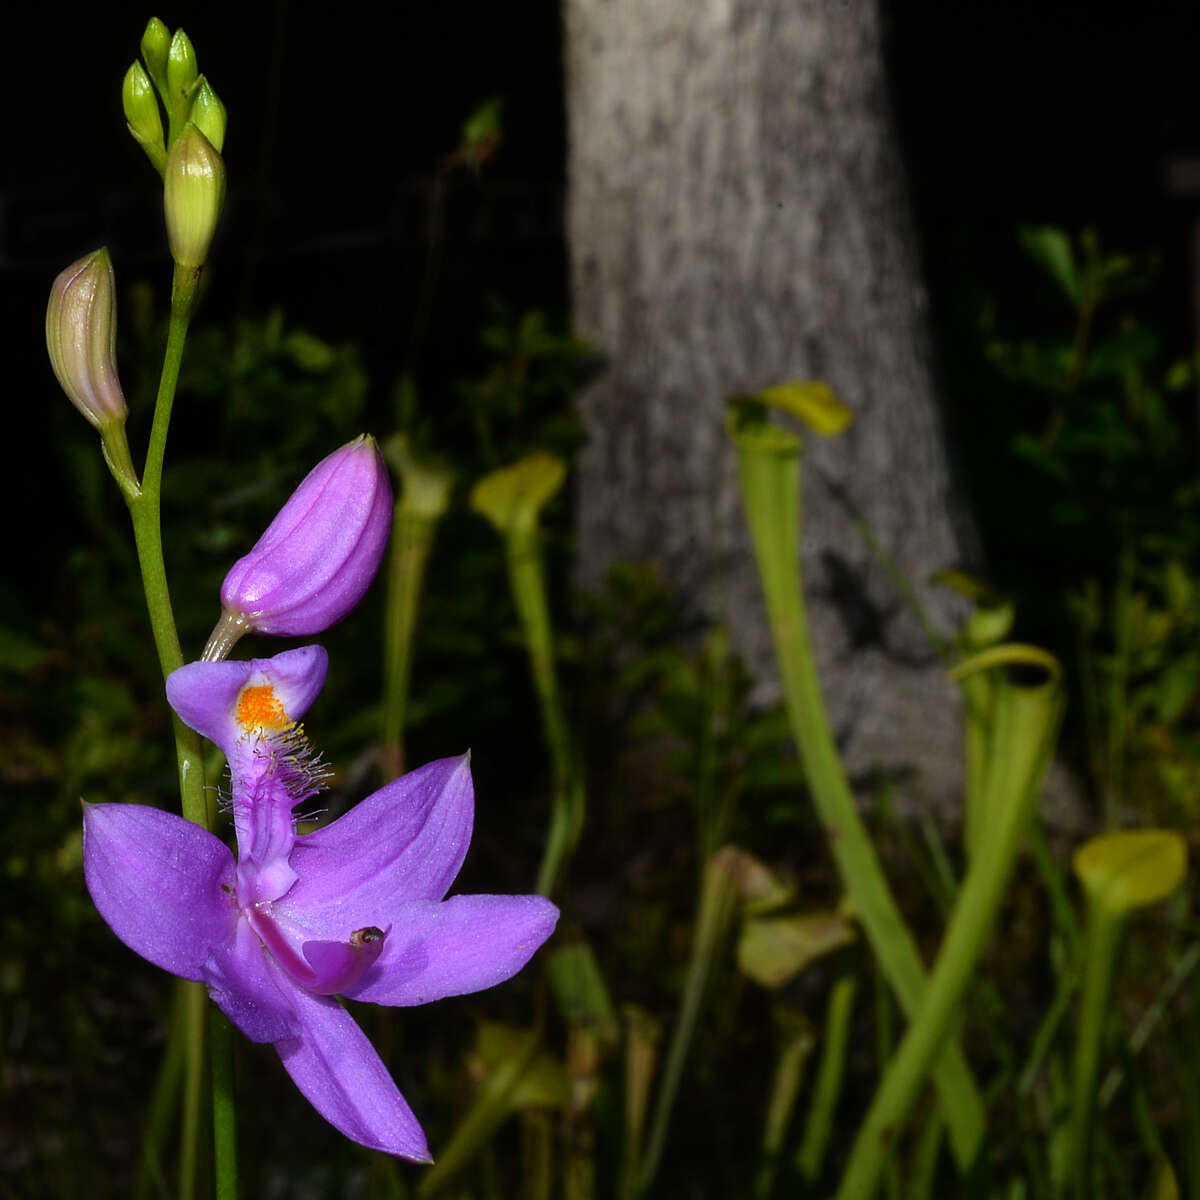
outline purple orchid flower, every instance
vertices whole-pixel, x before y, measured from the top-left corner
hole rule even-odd
[[[251,1041],[273,1043],[299,1090],[338,1131],[364,1145],[415,1161],[431,1161],[422,1129],[371,1044],[334,995],[403,1007],[484,989],[514,976],[554,930],[558,910],[542,896],[460,895],[443,899],[462,863],[472,834],[473,792],[468,756],[436,761],[395,780],[325,827],[297,836],[293,808],[319,791],[325,772],[298,723],[326,679],[327,654],[320,646],[306,646],[263,660],[190,663],[167,679],[167,697],[183,721],[223,749],[231,767],[229,796],[237,839],[237,859],[216,836],[174,814],[142,805],[85,805],[84,862],[87,885],[99,911],[125,945],[176,976],[204,981],[214,1002]]]

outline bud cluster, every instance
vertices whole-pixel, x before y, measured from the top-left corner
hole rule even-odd
[[[221,156],[227,125],[226,109],[205,76],[199,73],[197,55],[186,33],[181,28],[172,35],[164,23],[153,17],[147,25],[141,44],[143,63],[135,61],[126,73],[122,91],[123,106],[130,133],[146,153],[164,181],[164,210],[172,256],[181,269],[198,270],[206,260],[223,206],[226,186],[225,168]],[[165,133],[159,101],[168,116]]]

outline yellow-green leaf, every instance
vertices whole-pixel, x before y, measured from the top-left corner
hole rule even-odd
[[[764,403],[794,416],[819,435],[828,436],[840,434],[853,423],[853,413],[835,394],[827,384],[817,381],[790,381],[761,389],[756,395]]]
[[[1077,850],[1074,857],[1074,868],[1090,898],[1112,912],[1123,913],[1164,900],[1178,888],[1187,871],[1187,853],[1185,840],[1176,831],[1148,829],[1118,831],[1093,837]]]
[[[815,960],[854,941],[855,932],[851,924],[836,912],[751,918],[744,923],[737,947],[738,968],[746,975],[768,989],[781,986]]]
[[[531,530],[535,527],[540,509],[561,487],[566,475],[566,464],[555,455],[545,452],[536,452],[507,467],[496,470],[476,482],[471,492],[470,502],[473,509],[488,519],[502,533]]]

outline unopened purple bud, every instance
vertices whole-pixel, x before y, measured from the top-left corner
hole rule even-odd
[[[307,636],[321,632],[347,615],[362,599],[380,564],[391,528],[393,500],[385,464],[373,438],[364,434],[321,461],[299,485],[251,551],[231,568],[220,591],[224,614],[205,651],[205,659],[222,658],[239,635],[250,631],[281,636]]]

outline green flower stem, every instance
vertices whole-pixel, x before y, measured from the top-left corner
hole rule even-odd
[[[1069,1161],[1074,1195],[1081,1200],[1091,1196],[1091,1147],[1097,1076],[1123,918],[1100,901],[1089,899],[1085,949],[1085,964],[1073,1076],[1069,1143],[1070,1147]]]
[[[178,1105],[184,1066],[183,1014],[189,982],[177,979],[174,986],[168,1037],[160,1064],[148,1110],[134,1191],[134,1200],[147,1200],[168,1193],[163,1168],[163,1147]]]
[[[215,1182],[216,1200],[237,1200],[237,1145],[233,1069],[233,1028],[227,1019],[213,1005],[208,1006],[211,1053]]]
[[[922,1002],[890,1064],[856,1138],[837,1196],[842,1200],[867,1200],[874,1195],[887,1161],[913,1104],[934,1062],[961,1020],[961,1001],[987,941],[1029,821],[1053,744],[1061,711],[1061,695],[1056,665],[1047,682],[1035,687],[1020,687],[998,679],[993,701],[988,770],[983,792],[987,808],[986,835],[962,884]],[[980,664],[1002,662],[1000,647],[973,660]]]
[[[402,499],[397,502],[387,570],[382,749],[385,776],[390,779],[403,774],[405,767],[403,739],[406,719],[411,671],[413,637],[426,565],[432,548],[438,518],[412,512]]]
[[[206,996],[204,986],[200,982],[186,981],[183,1014],[185,1073],[182,1102],[179,1180],[178,1200],[194,1200],[196,1187],[204,1088],[205,1016]]]
[[[169,424],[190,320],[197,301],[199,272],[175,266],[167,340],[141,487],[122,486],[130,513],[151,627],[163,677],[184,664],[170,599],[163,554],[161,528],[161,487]],[[189,1200],[194,1194],[201,1124],[201,1101],[204,1085],[205,1012],[206,1000],[203,984],[189,982],[184,1010],[185,1074],[183,1097],[180,1197]],[[209,825],[204,775],[202,738],[172,714],[183,817],[207,829]],[[236,1151],[232,1141],[232,1090],[225,1096],[225,1107],[215,1124],[218,1139],[215,1146],[218,1179],[233,1179],[232,1188],[222,1192],[222,1200],[232,1200],[236,1193]],[[213,1080],[232,1081],[232,1042],[228,1037],[212,1041]]]
[[[196,301],[197,273],[175,269],[166,348],[141,487],[135,492],[126,492],[152,631],[164,679],[184,662],[171,604],[163,555],[160,518],[163,465],[169,424],[189,322]],[[207,829],[201,737],[172,714],[183,816]]]
[[[811,1101],[803,1138],[795,1163],[803,1177],[811,1184],[819,1177],[833,1126],[833,1117],[842,1088],[857,982],[856,975],[846,974],[837,979],[831,990],[827,1006],[821,1059]]]
[[[678,1017],[676,1021],[658,1089],[648,1139],[641,1159],[637,1193],[643,1196],[652,1195],[654,1179],[660,1162],[672,1111],[695,1030],[710,975],[733,914],[737,896],[735,884],[719,852],[705,866],[690,957],[685,978]]]
[[[910,1021],[924,1006],[926,975],[917,948],[896,904],[845,777],[828,724],[808,636],[798,562],[800,439],[774,426],[735,430],[744,503],[758,562],[790,723],[835,863],[884,974]],[[970,1070],[956,1045],[949,1044],[936,1068],[935,1078],[956,1162],[964,1172],[974,1161],[984,1130],[984,1109]]]
[[[535,888],[541,895],[552,896],[567,860],[578,842],[583,823],[584,797],[582,781],[575,768],[568,729],[559,694],[543,569],[536,525],[530,528],[515,527],[506,534],[507,563],[511,590],[523,628],[553,770],[553,794],[550,826]]]
[[[985,819],[985,809],[983,803],[983,789],[986,776],[989,712],[992,695],[992,683],[986,674],[978,674],[963,680],[964,717],[965,782],[963,839],[968,861],[973,859],[981,843]]]

